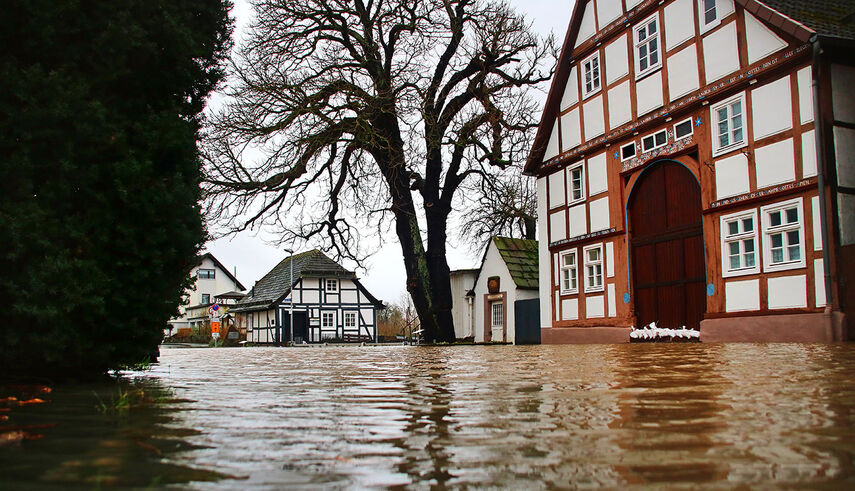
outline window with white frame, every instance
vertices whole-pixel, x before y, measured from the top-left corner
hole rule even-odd
[[[621,161],[625,161],[635,157],[636,153],[636,142],[632,142],[627,144],[620,147],[620,153]]]
[[[763,229],[764,271],[775,271],[805,267],[802,200],[799,198],[762,207],[760,210]]]
[[[585,199],[584,180],[584,164],[581,162],[567,169],[568,189],[568,203],[575,203]]]
[[[583,97],[587,97],[600,90],[601,84],[601,78],[600,59],[599,52],[597,52],[582,62],[582,89]]]
[[[574,249],[569,251],[565,251],[560,254],[560,289],[562,294],[570,294],[578,292],[578,269],[577,250]]]
[[[200,279],[215,279],[215,269],[199,269],[197,272],[197,277]]]
[[[603,247],[601,243],[596,245],[588,246],[583,249],[583,253],[585,265],[585,292],[594,292],[603,290]]]
[[[210,294],[202,294],[201,297],[201,304],[209,304],[210,302]]]
[[[335,329],[335,312],[321,312],[321,325],[322,329]]]
[[[338,291],[338,281],[335,279],[327,279],[326,282],[326,292],[329,293],[334,293]]]
[[[357,321],[357,312],[344,312],[344,328],[356,328],[357,324],[356,319]]]
[[[750,210],[723,216],[721,218],[722,267],[723,277],[729,277],[741,275],[759,273],[759,263],[757,259],[757,210]]]
[[[713,155],[715,156],[746,145],[744,122],[745,97],[743,93],[721,102],[711,107]]]
[[[491,302],[491,327],[495,329],[496,328],[500,328],[504,326],[504,306],[503,301]]]
[[[674,140],[677,141],[688,137],[693,134],[693,120],[691,117],[674,125]]]
[[[660,54],[661,48],[659,23],[658,14],[654,14],[634,28],[635,65],[636,78],[639,78],[660,68],[662,63]]]
[[[646,136],[642,138],[642,153],[648,152],[661,147],[667,144],[667,131],[663,129],[652,134]]]
[[[720,24],[720,14],[717,3],[717,0],[698,0],[701,33],[713,28]]]

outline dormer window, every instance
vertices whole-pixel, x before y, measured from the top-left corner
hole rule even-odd
[[[599,51],[582,62],[582,70],[583,82],[582,86],[583,98],[591,95],[599,91],[601,87],[601,77],[600,60]]]
[[[634,29],[635,65],[636,79],[661,68],[660,43],[660,34],[658,14],[654,14],[639,25]]]
[[[200,279],[215,279],[215,269],[199,269],[197,272],[197,277]]]

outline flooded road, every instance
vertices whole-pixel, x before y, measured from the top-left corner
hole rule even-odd
[[[161,362],[145,372],[126,373],[124,387],[159,396],[120,415],[92,413],[93,388],[56,389],[46,404],[13,408],[5,424],[59,423],[37,431],[43,436],[0,447],[3,481],[15,487],[163,486],[171,483],[201,489],[269,488],[488,487],[523,489],[591,487],[793,487],[855,487],[855,345],[776,345],[636,344],[607,346],[381,347],[162,349]]]

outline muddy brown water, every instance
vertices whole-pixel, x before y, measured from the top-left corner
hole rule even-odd
[[[773,487],[850,488],[855,486],[855,345],[650,344],[646,345],[542,346],[254,348],[218,349],[162,349],[161,361],[146,371],[125,373],[119,382],[88,386],[59,386],[48,392],[6,386],[4,409],[0,425],[0,489],[42,489],[175,486],[206,489],[289,488],[450,488],[477,487],[523,489],[594,487],[621,488]],[[123,394],[132,400],[128,408],[120,408]]]

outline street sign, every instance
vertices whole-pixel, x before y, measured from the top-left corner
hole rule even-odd
[[[208,308],[208,313],[212,315],[215,315],[215,311],[216,313],[219,309],[220,308],[218,304],[214,303],[216,304],[214,304]]]
[[[216,334],[218,335],[220,331],[220,322],[211,322],[211,330],[212,334]]]

